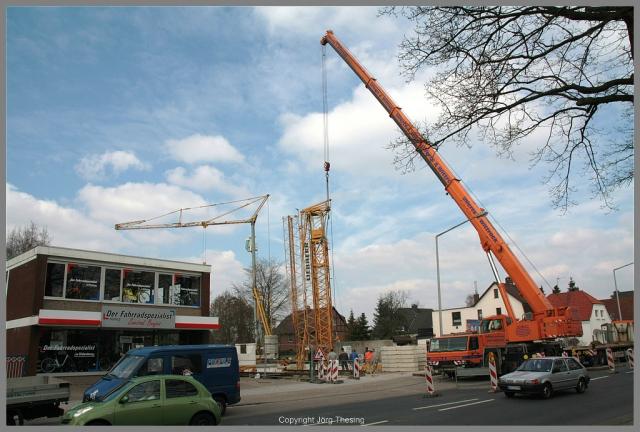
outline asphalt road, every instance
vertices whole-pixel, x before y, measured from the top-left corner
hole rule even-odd
[[[633,374],[624,368],[614,375],[605,370],[590,372],[591,382],[585,394],[577,394],[573,390],[556,393],[551,399],[547,400],[532,396],[517,396],[508,400],[502,393],[488,393],[488,381],[465,382],[457,386],[449,381],[436,382],[441,395],[425,399],[424,378],[413,376],[392,377],[388,379],[370,378],[366,386],[335,385],[335,389],[329,383],[301,391],[267,392],[263,394],[250,396],[248,389],[240,405],[230,407],[222,421],[223,426],[242,425],[340,425],[384,425],[388,426],[427,425],[614,425],[633,424]],[[39,419],[24,423],[30,425],[59,425],[60,418],[50,419]]]
[[[633,423],[633,375],[624,369],[614,375],[604,371],[591,372],[592,380],[585,394],[577,394],[574,390],[555,393],[551,399],[546,400],[533,396],[517,396],[508,400],[502,393],[488,393],[486,384],[465,386],[445,391],[438,397],[425,398],[419,386],[413,394],[391,395],[383,399],[358,400],[360,395],[352,395],[348,398],[336,398],[331,406],[325,404],[326,399],[315,400],[311,406],[300,409],[304,402],[295,403],[296,409],[292,409],[293,402],[276,402],[260,405],[237,407],[229,410],[223,421],[224,426],[237,425],[379,425],[391,426],[408,425],[617,425]]]

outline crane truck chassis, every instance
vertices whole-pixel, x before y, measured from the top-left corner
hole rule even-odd
[[[428,142],[377,81],[336,37],[332,31],[328,30],[320,41],[322,45],[330,45],[360,79],[402,131],[444,187],[446,194],[451,197],[478,233],[481,246],[489,259],[496,281],[499,280],[494,258],[498,261],[532,310],[520,319],[516,319],[507,295],[505,283],[498,283],[498,288],[505,305],[507,314],[490,316],[482,320],[477,338],[478,347],[470,353],[467,345],[465,361],[477,362],[478,352],[483,361],[491,350],[498,354],[498,374],[505,373],[518,356],[522,359],[523,353],[538,348],[539,344],[554,346],[557,338],[582,336],[582,324],[574,318],[572,310],[568,307],[555,307],[551,304],[489,219],[487,211],[480,207],[438,153],[437,148]]]

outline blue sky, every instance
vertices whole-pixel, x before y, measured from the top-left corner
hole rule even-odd
[[[438,111],[424,96],[423,81],[432,71],[425,71],[409,84],[398,74],[397,47],[411,27],[403,18],[377,17],[376,7],[182,7],[48,8],[9,8],[7,14],[7,231],[31,221],[47,226],[56,246],[201,262],[203,255],[213,267],[212,292],[215,296],[243,278],[242,268],[251,264],[244,245],[249,225],[207,229],[205,252],[202,229],[114,231],[114,223],[156,216],[175,209],[272,194],[257,223],[259,257],[283,260],[282,217],[324,199],[321,50],[320,39],[329,27],[388,91],[414,122],[434,119]],[[365,312],[371,320],[376,297],[387,290],[404,290],[423,307],[437,307],[434,235],[463,220],[463,216],[431,172],[419,164],[416,172],[403,175],[393,167],[393,153],[385,148],[399,133],[384,111],[330,47],[327,56],[331,180],[335,303],[342,314]],[[529,167],[529,153],[543,137],[543,132],[526,140],[511,159],[498,158],[492,147],[478,143],[470,149],[444,145],[442,155],[550,283],[565,288],[570,277],[596,298],[607,298],[613,290],[612,270],[633,260],[633,189],[617,192],[618,212],[605,212],[596,201],[586,200],[563,215],[551,207],[547,186],[541,182],[548,167]],[[440,238],[441,275],[444,307],[461,307],[476,282],[480,293],[491,283],[491,272],[473,229],[467,225]],[[632,289],[633,270],[631,266],[616,273],[620,290]],[[545,281],[532,270],[533,278],[550,291]]]

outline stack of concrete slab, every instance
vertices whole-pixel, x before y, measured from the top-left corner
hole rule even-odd
[[[411,372],[419,370],[419,354],[416,345],[408,345],[406,346],[402,346],[380,347],[380,360],[382,364],[382,370],[385,372]]]
[[[426,352],[427,348],[425,344],[419,344],[416,346],[414,346],[416,350],[418,362],[418,367],[420,371],[424,370],[426,365]]]

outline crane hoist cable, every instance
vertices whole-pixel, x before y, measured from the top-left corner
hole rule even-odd
[[[330,169],[329,148],[329,130],[328,107],[327,73],[326,68],[326,46],[322,44],[322,78],[323,112],[323,130],[324,167],[326,183],[326,193],[327,201],[331,206],[330,193],[329,173]],[[333,248],[334,243],[333,234],[333,227],[331,213],[329,213],[328,216],[330,227],[330,234],[331,246],[330,250],[331,256],[331,273],[333,281],[333,298],[337,306],[338,300],[336,294],[336,289],[335,270]]]
[[[326,56],[326,47],[322,45],[322,80],[323,112],[323,133],[324,167],[326,182],[326,187],[327,201],[330,202],[329,183],[329,172],[330,170],[329,153],[328,118],[328,102],[327,91]]]

